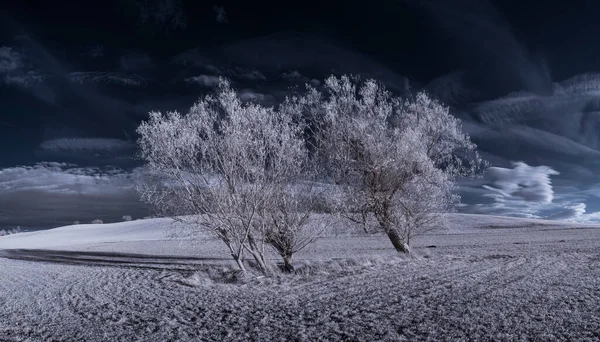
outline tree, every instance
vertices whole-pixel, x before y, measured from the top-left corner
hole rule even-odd
[[[326,217],[314,218],[315,209],[320,204],[318,194],[326,189],[326,187],[321,189],[316,185],[308,183],[309,184],[294,184],[278,191],[268,217],[269,222],[266,237],[268,242],[283,260],[283,269],[287,272],[291,272],[294,270],[293,261],[294,254],[317,240],[326,231],[329,221]]]
[[[226,79],[222,79],[215,93],[201,98],[184,117],[176,112],[162,113],[152,112],[148,121],[142,123],[138,128],[141,157],[145,160],[148,171],[146,180],[138,189],[143,200],[153,205],[160,214],[172,216],[193,214],[191,222],[198,230],[211,232],[223,241],[241,271],[246,272],[244,264],[244,253],[249,253],[263,272],[267,273],[269,269],[265,256],[265,247],[273,220],[270,214],[280,196],[279,191],[300,176],[305,164],[308,153],[301,133],[302,126],[292,112],[281,113],[272,108],[266,108],[254,103],[243,103]]]
[[[396,250],[400,252],[409,252],[411,239],[436,227],[439,223],[439,213],[450,210],[460,197],[453,193],[455,178],[475,175],[484,165],[476,150],[476,146],[461,129],[460,121],[449,113],[449,109],[422,93],[405,100],[395,97],[380,84],[373,80],[355,81],[346,76],[339,78],[332,76],[325,81],[325,93],[321,94],[309,85],[307,94],[300,102],[309,103],[322,123],[319,127],[317,144],[328,165],[328,176],[345,189],[339,203],[345,216],[368,227],[375,228],[386,233]]]

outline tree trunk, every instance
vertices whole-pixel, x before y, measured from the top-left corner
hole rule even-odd
[[[249,246],[247,249],[251,254],[255,260],[260,269],[263,274],[268,275],[270,274],[270,270],[267,261],[264,256],[264,252],[260,249],[259,248],[252,236],[253,235],[249,235]]]
[[[246,274],[246,270],[244,265],[243,262],[238,255],[232,254],[231,254],[236,263],[240,269],[244,274]]]
[[[409,253],[410,251],[408,244],[406,244],[403,238],[398,233],[395,229],[388,229],[387,231],[387,235],[397,252],[402,253]]]
[[[290,273],[294,271],[294,268],[292,262],[292,255],[286,255],[283,255],[284,267],[284,271]]]

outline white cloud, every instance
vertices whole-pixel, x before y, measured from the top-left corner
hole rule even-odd
[[[551,183],[550,176],[560,174],[548,166],[542,166],[534,167],[522,162],[515,162],[512,169],[497,167],[490,167],[487,171],[487,175],[491,180],[492,186],[486,185],[485,188],[493,192],[491,195],[495,198],[517,198],[525,201],[532,202],[551,203],[554,195]]]
[[[553,213],[545,217],[545,218],[553,220],[576,220],[582,218],[586,211],[586,203],[574,203],[570,204],[564,205],[562,209],[558,209]]]
[[[78,167],[72,164],[51,162],[42,162],[32,166],[20,166],[2,169],[0,171],[0,189],[3,194],[18,192],[35,190],[47,193],[78,194],[96,194],[117,192],[125,190],[131,189],[132,179],[132,174],[116,168],[102,169],[95,167]]]
[[[219,80],[220,78],[218,76],[200,75],[199,76],[189,77],[184,80],[187,84],[197,84],[206,87],[210,87],[210,88],[214,87],[219,84]]]
[[[559,83],[554,83],[554,94],[559,95],[578,95],[585,94],[596,95],[600,95],[600,74],[581,74],[568,79]]]
[[[593,194],[596,192],[592,189],[582,190],[569,184],[573,182],[563,180],[559,182],[567,185],[553,186],[549,176],[559,174],[551,168],[546,166],[534,167],[521,162],[513,164],[513,168],[494,167],[489,169],[484,180],[463,180],[459,182],[461,195],[468,203],[458,206],[460,212],[497,215],[582,222],[600,222],[600,212],[589,211],[589,203],[594,203]]]
[[[216,16],[216,21],[219,23],[227,23],[229,22],[226,16],[226,12],[223,6],[213,6],[213,11],[215,12]]]
[[[241,100],[243,101],[264,102],[272,101],[275,99],[271,96],[256,92],[250,89],[244,89],[240,91],[239,91],[238,95]]]
[[[45,162],[30,166],[22,166],[0,169],[0,227],[9,227],[19,225],[25,228],[55,227],[72,223],[75,219],[86,222],[99,218],[109,221],[114,221],[125,215],[139,216],[146,215],[148,210],[140,201],[132,187],[142,171],[138,168],[130,172],[114,168],[79,167],[71,164]]]

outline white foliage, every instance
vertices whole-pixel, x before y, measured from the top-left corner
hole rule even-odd
[[[468,136],[463,133],[458,119],[449,114],[448,108],[431,99],[424,93],[418,93],[414,99],[405,100],[394,97],[380,84],[372,80],[361,83],[346,76],[339,78],[332,76],[325,81],[325,95],[309,86],[306,96],[289,100],[321,122],[318,145],[329,166],[329,174],[335,182],[346,186],[345,196],[338,198],[339,207],[349,219],[366,225],[375,220],[375,226],[387,233],[398,250],[407,251],[412,236],[434,229],[439,223],[437,213],[449,210],[460,198],[452,193],[455,177],[474,175],[483,164]]]
[[[268,214],[282,186],[299,177],[307,156],[301,134],[301,126],[296,124],[294,115],[282,115],[271,108],[266,108],[254,103],[243,103],[226,79],[222,79],[215,95],[207,95],[194,105],[186,116],[173,111],[164,115],[158,112],[150,112],[150,119],[139,126],[141,154],[157,182],[142,189],[142,198],[169,214],[195,214],[197,227],[211,231],[224,241],[240,268],[244,270],[242,260],[244,252],[249,252],[264,272],[267,266],[264,257]]]

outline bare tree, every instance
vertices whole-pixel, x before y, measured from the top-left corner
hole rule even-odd
[[[372,80],[361,83],[346,76],[339,78],[332,76],[325,81],[325,94],[315,95],[317,91],[310,86],[303,102],[322,104],[312,113],[318,113],[323,123],[320,127],[318,144],[329,165],[329,175],[338,184],[347,188],[339,202],[347,218],[385,232],[398,252],[409,252],[411,239],[436,227],[439,223],[439,213],[450,210],[460,197],[452,192],[456,177],[475,175],[483,164],[476,151],[476,147],[462,131],[460,121],[449,113],[448,108],[431,99],[424,93],[417,94],[415,98],[405,100],[394,97],[380,84]]]
[[[150,115],[150,119],[139,126],[141,156],[147,163],[149,175],[140,190],[143,200],[150,203],[164,215],[192,215],[192,221],[199,230],[211,232],[223,241],[240,269],[245,272],[244,253],[249,253],[265,274],[269,269],[265,254],[271,211],[282,186],[296,179],[303,169],[307,152],[301,133],[301,126],[289,111],[284,115],[271,108],[266,108],[254,103],[242,103],[226,79],[222,79],[215,94],[206,96],[193,106],[187,115],[183,116],[176,112],[162,114],[154,111]]]

